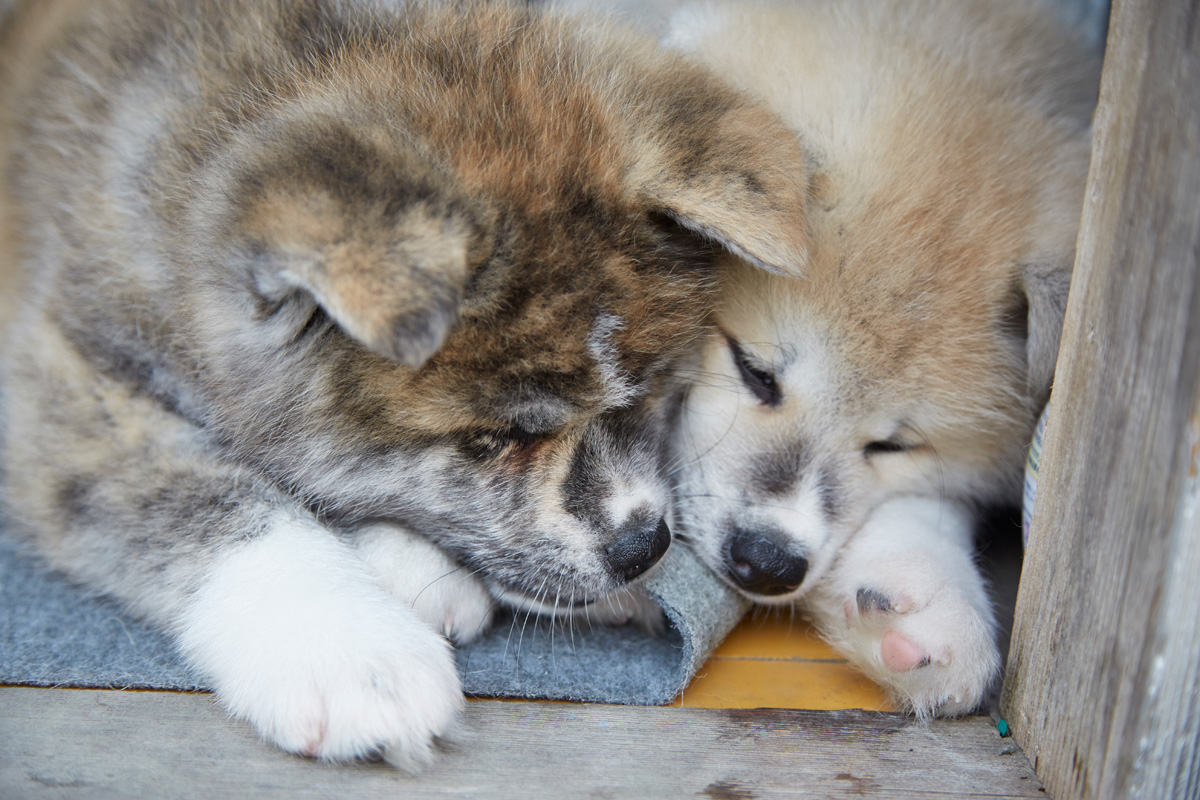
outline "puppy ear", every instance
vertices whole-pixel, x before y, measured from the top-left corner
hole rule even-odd
[[[377,166],[382,159],[359,159],[343,141],[334,153],[323,153],[321,158],[292,160],[275,175],[256,174],[247,183],[253,188],[240,204],[237,234],[253,254],[254,279],[262,296],[279,298],[299,289],[310,294],[344,332],[379,355],[418,368],[439,350],[458,317],[464,288],[473,266],[485,259],[489,228],[471,206],[418,164],[390,170]]]
[[[697,234],[713,240],[755,266],[776,274],[801,277],[808,258],[809,241],[806,220],[808,170],[799,137],[770,112],[749,104],[736,104],[714,115],[711,104],[698,102],[699,109],[678,108],[662,112],[677,124],[683,119],[683,133],[661,129],[643,141],[631,179],[640,201]]]
[[[1070,285],[1072,264],[1068,262],[1053,265],[1041,264],[1023,265],[1020,270],[1020,291],[1025,314],[1024,326],[1028,389],[1031,395],[1039,404],[1044,403],[1048,397],[1054,374]]]

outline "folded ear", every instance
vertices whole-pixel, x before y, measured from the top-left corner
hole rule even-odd
[[[1024,301],[1027,374],[1028,388],[1031,396],[1041,405],[1048,397],[1055,370],[1070,284],[1072,265],[1068,263],[1023,265],[1020,270],[1020,290]]]
[[[747,103],[736,103],[719,111],[701,101],[695,109],[685,107],[689,100],[686,96],[677,101],[683,107],[665,110],[662,115],[681,125],[651,131],[639,146],[639,156],[630,178],[641,202],[672,218],[686,228],[715,241],[757,267],[781,275],[802,276],[809,248],[806,214],[809,172],[798,136],[769,111]]]
[[[379,165],[386,160],[358,154],[343,140],[334,151],[288,159],[271,174],[257,173],[242,183],[250,188],[241,198],[235,232],[253,254],[254,279],[262,295],[277,298],[298,289],[310,294],[344,332],[379,355],[417,368],[439,350],[457,319],[470,269],[486,256],[489,227],[470,205],[429,171],[413,163],[392,170]]]

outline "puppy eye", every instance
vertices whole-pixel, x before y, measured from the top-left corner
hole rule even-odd
[[[513,426],[502,433],[501,436],[506,442],[517,445],[520,449],[527,449],[537,443],[544,435],[538,434],[517,426]]]
[[[762,404],[772,407],[778,406],[783,401],[783,394],[773,374],[750,362],[748,358],[737,342],[727,337],[730,348],[741,379],[746,386]]]
[[[514,447],[519,451],[527,450],[539,441],[543,437],[516,426],[512,427],[478,432],[471,435],[469,442],[478,457],[494,457],[498,456]]]
[[[898,439],[893,438],[886,440],[881,440],[868,442],[863,448],[863,453],[864,457],[869,459],[873,456],[883,454],[907,452],[915,449],[918,445],[909,443]]]

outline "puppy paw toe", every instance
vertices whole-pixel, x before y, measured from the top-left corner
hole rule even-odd
[[[464,701],[450,649],[430,632],[428,641],[408,640],[370,651],[360,647],[357,659],[343,661],[336,671],[324,669],[328,664],[311,665],[306,674],[289,676],[270,688],[261,687],[257,697],[233,705],[236,713],[249,719],[283,749],[311,757],[337,761],[385,755],[389,762],[414,771],[433,759],[435,739],[452,732]]]
[[[893,672],[906,672],[928,666],[932,663],[932,658],[927,650],[912,640],[895,630],[888,630],[883,634],[880,644],[881,659],[885,667]]]
[[[834,640],[850,661],[887,689],[899,706],[912,710],[919,716],[952,716],[969,712],[978,706],[997,677],[1000,663],[990,616],[977,610],[966,598],[948,588],[923,602],[915,601],[912,592],[894,587],[890,592],[865,587],[842,599],[846,625],[841,631],[834,631]]]
[[[387,592],[413,610],[422,621],[457,644],[468,644],[488,628],[494,615],[495,603],[488,589],[473,573],[459,565],[427,539],[398,526],[381,523],[362,528],[356,535],[355,546],[359,556],[374,573],[379,583]]]
[[[440,624],[433,621],[434,627],[454,643],[460,645],[466,644],[474,640],[489,627],[494,615],[494,601],[486,591],[473,591],[462,594],[458,602],[443,608],[435,617],[440,617]],[[418,613],[427,618],[418,607]]]
[[[418,617],[455,644],[462,645],[475,640],[490,626],[495,610],[495,601],[482,583],[465,572],[457,571],[443,576],[437,582],[419,590],[407,601]]]
[[[866,616],[867,614],[887,612],[892,610],[890,600],[882,593],[868,588],[858,588],[856,595],[856,604],[859,614]]]
[[[982,702],[999,673],[1000,658],[990,627],[962,608],[962,614],[948,619],[925,619],[922,613],[903,619],[903,623],[885,631],[879,639],[878,658],[885,673],[880,678],[902,705],[911,709],[920,716],[954,716],[970,712]]]
[[[910,614],[925,606],[925,601],[918,601],[917,595],[906,591],[885,591],[877,588],[859,587],[856,592],[854,606],[859,616],[864,618],[881,620],[883,615],[898,614]]]

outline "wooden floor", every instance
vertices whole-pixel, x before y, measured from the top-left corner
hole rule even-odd
[[[364,798],[658,798],[691,797],[745,800],[752,798],[1046,798],[1026,758],[987,716],[922,725],[893,712],[878,689],[857,675],[799,620],[767,617],[747,620],[723,644],[673,709],[480,700],[468,704],[464,736],[421,775],[411,776],[383,764],[326,765],[292,757],[260,742],[249,727],[228,719],[209,695],[0,687],[0,798]]]

